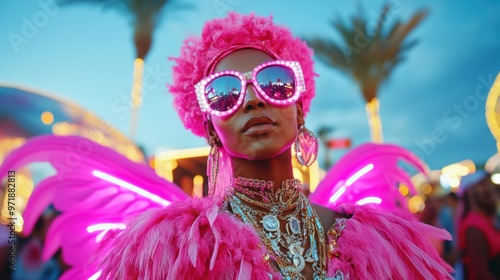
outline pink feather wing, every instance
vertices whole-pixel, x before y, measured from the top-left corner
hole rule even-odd
[[[411,165],[420,172],[427,174],[428,170],[427,166],[417,157],[409,151],[396,145],[390,144],[380,144],[366,143],[354,149],[343,157],[335,166],[330,169],[315,191],[310,197],[311,201],[317,204],[333,209],[344,202],[363,204],[373,203],[382,208],[388,209],[399,208],[395,205],[400,205],[405,202],[395,185],[399,182],[405,183],[414,194],[415,192],[410,176],[407,171],[403,170],[399,165],[401,161]]]
[[[352,217],[345,221],[345,225],[337,242],[338,246],[337,257],[331,259],[328,266],[328,275],[334,275],[339,269],[345,275],[349,275],[350,279],[417,279],[421,280],[436,279],[452,279],[450,274],[453,270],[445,261],[441,259],[437,251],[429,240],[434,239],[440,239],[451,240],[451,235],[443,229],[439,229],[419,222],[416,218],[406,211],[402,210],[385,211],[372,205],[356,206],[344,204],[340,207],[342,212],[351,213]]]
[[[101,279],[205,279],[209,280],[230,279],[269,279],[272,273],[272,279],[281,279],[280,275],[274,273],[268,263],[264,259],[267,250],[261,245],[259,237],[251,226],[238,220],[235,216],[219,211],[219,202],[210,198],[192,198],[182,202],[176,202],[166,209],[157,209],[140,214],[123,233],[113,247],[112,251],[103,263]]]
[[[57,136],[39,136],[29,140],[21,147],[11,152],[0,167],[0,174],[7,174],[7,170],[17,170],[31,163],[40,162],[49,163],[57,172],[40,182],[31,195],[23,214],[24,222],[23,234],[29,235],[38,219],[48,206],[52,205],[61,213],[50,226],[44,246],[43,256],[46,260],[52,256],[61,248],[65,262],[73,267],[62,276],[67,279],[86,279],[96,273],[96,265],[106,254],[108,250],[106,242],[123,230],[126,224],[131,218],[148,209],[165,208],[172,202],[185,200],[187,196],[178,186],[157,176],[152,168],[146,165],[132,162],[112,149],[100,145],[90,140],[75,136],[61,137]],[[100,248],[99,260],[92,258]]]

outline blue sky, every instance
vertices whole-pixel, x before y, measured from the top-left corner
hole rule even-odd
[[[419,39],[419,44],[408,52],[407,59],[395,69],[390,78],[380,89],[381,111],[385,141],[401,145],[415,152],[434,169],[465,159],[472,159],[477,163],[483,163],[496,152],[496,147],[485,121],[484,108],[487,92],[500,68],[500,2],[492,0],[466,1],[413,1],[395,0],[388,21],[406,20],[419,9],[427,8],[430,14],[409,37]],[[0,82],[39,89],[77,103],[112,124],[125,134],[129,134],[129,116],[127,110],[121,110],[129,99],[135,50],[132,41],[133,31],[130,16],[111,7],[105,8],[98,5],[80,4],[57,6],[53,0],[21,0],[0,2]],[[175,0],[161,11],[162,16],[154,34],[153,45],[147,58],[145,96],[139,119],[136,141],[145,147],[149,155],[159,151],[204,146],[205,141],[184,129],[172,106],[172,99],[164,85],[171,82],[171,62],[166,58],[178,55],[180,45],[187,36],[199,34],[205,21],[222,15],[230,9],[244,14],[253,11],[259,15],[273,15],[277,23],[288,26],[298,36],[311,38],[317,36],[339,38],[329,23],[338,16],[345,19],[357,12],[356,1],[297,1],[231,0],[189,1]],[[355,83],[347,76],[317,61],[317,96],[305,123],[313,132],[325,124],[334,127],[330,137],[352,139],[354,146],[369,141],[369,132],[363,100]],[[358,1],[364,6],[367,17],[374,21],[385,1]],[[190,3],[192,8],[179,8],[181,3]],[[329,154],[336,159],[342,155],[340,151]]]

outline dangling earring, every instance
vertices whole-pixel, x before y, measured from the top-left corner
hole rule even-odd
[[[318,144],[318,139],[314,134],[314,133],[309,130],[303,125],[299,128],[299,132],[294,144],[295,154],[297,160],[300,165],[308,167],[314,163],[317,157],[319,142]]]
[[[208,185],[209,189],[208,192],[209,196],[213,196],[215,193],[216,188],[218,171],[219,167],[220,152],[217,144],[215,140],[211,145],[211,149],[209,155],[207,159],[207,169]]]

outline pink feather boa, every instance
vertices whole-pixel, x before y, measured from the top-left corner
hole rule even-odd
[[[165,209],[148,211],[142,214],[132,221],[129,226],[117,240],[116,244],[103,263],[101,279],[269,279],[269,274],[273,273],[269,265],[264,261],[265,247],[260,245],[259,238],[251,227],[241,222],[231,215],[219,212],[218,203],[210,199],[188,199],[187,201],[174,203]]]
[[[212,199],[189,199],[184,202],[176,202],[165,209],[150,211],[142,214],[132,221],[127,229],[117,238],[112,250],[103,262],[101,279],[269,279],[269,275],[273,274],[273,279],[281,279],[281,275],[272,271],[270,266],[264,261],[265,249],[251,226],[241,222],[231,215],[219,212],[218,202]],[[451,236],[444,230],[435,228],[419,222],[407,212],[393,213],[387,212],[368,206],[342,205],[343,213],[351,213],[352,217],[345,221],[345,225],[337,241],[339,257],[329,260],[327,274],[331,277],[340,271],[348,279],[450,279],[451,267],[444,262],[429,241],[433,238],[450,240]]]
[[[451,236],[447,231],[430,226],[417,221],[415,217],[408,213],[402,211],[397,213],[387,212],[367,205],[365,206],[345,205],[341,207],[343,212],[354,214],[346,222],[340,236],[337,241],[339,257],[331,259],[328,265],[328,275],[334,275],[338,270],[351,279],[452,279],[449,273],[454,270],[440,258],[436,249],[432,246],[431,239],[443,239],[450,240]]]

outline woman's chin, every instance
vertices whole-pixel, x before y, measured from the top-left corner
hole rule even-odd
[[[264,146],[249,147],[243,151],[236,153],[229,153],[234,157],[246,160],[253,161],[260,161],[273,159],[278,157],[284,153],[290,154],[290,150],[291,146],[290,145],[278,147],[272,147],[272,145],[267,145]]]

